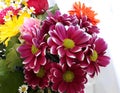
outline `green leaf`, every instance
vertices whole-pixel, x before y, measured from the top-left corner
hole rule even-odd
[[[19,38],[19,34],[13,37],[9,40],[8,45],[6,48],[6,55],[8,53],[11,48],[17,44],[20,44],[20,42],[18,38]]]
[[[12,72],[14,71],[9,71],[8,66],[7,68],[6,61],[4,60],[0,59],[0,93],[18,93],[18,89],[20,85],[21,86],[23,83],[24,77],[23,76],[23,72],[19,71],[16,71]]]
[[[22,61],[17,51],[16,52],[16,48],[20,45],[15,44],[17,45],[15,45],[10,49],[9,50],[9,51],[6,56],[6,64],[11,71],[15,70],[16,68],[16,66],[22,66]]]
[[[9,72],[11,71],[7,72],[3,75],[0,75],[0,93],[18,93],[18,89],[20,85],[21,86],[23,83],[23,74],[20,72],[14,71],[16,72]]]
[[[0,60],[0,76],[1,76],[4,75],[8,70],[9,72],[9,70],[6,65],[5,62],[5,60],[1,59]],[[0,77],[0,78],[1,78],[2,77]]]

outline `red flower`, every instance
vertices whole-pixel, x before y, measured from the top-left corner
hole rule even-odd
[[[48,8],[49,7],[48,2],[47,0],[28,0],[28,2],[27,2],[29,9],[31,7],[35,8],[35,13],[36,15],[44,13]]]

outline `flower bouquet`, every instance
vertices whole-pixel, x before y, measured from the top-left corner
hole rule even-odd
[[[48,0],[3,0],[1,5],[0,12],[0,93],[84,93],[85,84],[88,82],[88,76],[91,78],[99,74],[101,67],[105,67],[109,64],[110,58],[106,55],[107,45],[103,38],[99,37],[98,34],[101,30],[96,26],[100,21],[94,17],[98,14],[91,9],[91,7],[87,7],[84,3],[76,2],[73,4],[73,8],[69,10],[67,14],[62,14],[57,6],[49,7]]]

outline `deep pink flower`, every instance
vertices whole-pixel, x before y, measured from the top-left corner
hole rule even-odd
[[[79,55],[83,54],[81,52],[81,50],[82,48],[87,46],[87,41],[89,40],[89,36],[88,36],[80,29],[78,28],[80,27],[74,26],[70,26],[67,28],[63,25],[61,23],[57,23],[55,27],[55,30],[53,30],[49,31],[50,38],[49,36],[48,40],[48,44],[50,47],[50,53],[52,54],[59,55],[60,58],[66,57],[67,58],[73,59],[76,58],[76,53],[80,53]],[[67,65],[71,66],[72,64],[72,62],[68,62],[71,63]]]
[[[61,93],[84,93],[83,88],[84,90],[84,85],[87,81],[86,77],[86,73],[81,69],[79,64],[72,65],[71,67],[70,67],[66,65],[62,65],[56,64],[58,65],[54,65],[52,69],[49,71],[51,71],[51,75],[50,77],[52,84],[52,90],[57,91]]]
[[[25,22],[25,24],[23,26],[23,31],[21,32],[25,33],[21,35],[23,36],[21,36],[24,41],[24,43],[18,48],[18,52],[20,53],[21,58],[23,58],[24,59],[23,64],[25,65],[25,69],[32,69],[35,71],[33,72],[38,72],[39,69],[42,64],[43,66],[46,62],[46,50],[47,46],[45,42],[43,42],[44,36],[41,35],[40,31],[40,27],[38,25],[39,23],[32,19],[29,19],[28,21],[30,20],[31,24],[28,24],[26,25],[27,22]],[[33,26],[30,25],[33,24]]]
[[[35,13],[36,15],[44,13],[49,7],[48,2],[47,0],[28,0],[27,3],[28,7],[30,8],[31,7],[35,8]]]
[[[24,71],[25,77],[24,75],[25,79],[25,82],[34,89],[38,87],[42,89],[43,89],[49,86],[49,81],[50,81],[48,77],[50,73],[51,63],[47,62],[44,66],[41,66],[41,67],[37,73],[35,73],[32,69],[30,70],[24,69]]]
[[[110,60],[110,58],[105,54],[107,49],[107,45],[105,41],[104,40],[104,39],[96,37],[94,37],[90,39],[89,44],[91,44],[91,47],[90,45],[88,51],[86,51],[85,56],[85,60],[82,62],[81,63],[82,66],[85,67],[86,70],[91,77],[94,77],[94,75],[99,73],[100,71],[100,67],[105,67],[109,64]]]

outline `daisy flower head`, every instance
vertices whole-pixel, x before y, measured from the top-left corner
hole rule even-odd
[[[81,63],[82,66],[84,66],[88,74],[92,77],[93,77],[100,72],[100,67],[105,67],[109,64],[110,60],[111,59],[107,56],[106,55],[107,45],[103,38],[96,37],[92,37],[94,38],[91,38],[89,42],[91,45],[88,50],[85,54],[86,57],[84,61],[82,62]]]
[[[23,85],[19,87],[18,91],[20,92],[18,93],[29,93],[27,92],[28,88],[28,85],[23,84]]]
[[[42,64],[43,66],[46,62],[46,52],[47,44],[43,41],[44,37],[42,36],[40,32],[39,21],[35,19],[31,18],[30,19],[26,19],[24,23],[23,27],[21,31],[21,35],[22,35],[21,37],[23,41],[24,39],[24,43],[18,48],[18,52],[20,53],[21,57],[22,58],[24,59],[23,64],[25,65],[25,69],[32,69],[35,71],[33,72],[38,72],[39,69]]]
[[[25,79],[25,82],[34,89],[38,87],[42,89],[44,89],[49,86],[49,83],[50,81],[48,77],[50,74],[51,63],[49,62],[47,62],[43,67],[42,65],[38,72],[35,73],[32,69],[30,70],[24,69],[24,71],[25,77],[24,75]]]
[[[87,46],[87,41],[89,40],[89,36],[76,26],[68,26],[68,28],[66,28],[63,24],[59,23],[57,23],[55,27],[55,30],[53,30],[49,31],[50,38],[49,36],[48,40],[48,44],[50,47],[50,53],[52,54],[59,55],[60,59],[61,58],[66,56],[68,58],[72,58],[72,59],[76,58],[76,53],[81,53],[81,50],[82,48]],[[72,61],[71,64],[67,64],[70,66],[72,65]]]
[[[62,65],[56,64],[58,65],[53,65],[52,69],[50,70],[51,72],[51,76],[50,76],[52,84],[52,89],[55,91],[57,91],[61,93],[83,93],[84,87],[84,85],[87,81],[86,77],[86,73],[81,69],[79,64],[75,64],[70,67],[66,65]]]
[[[84,3],[82,4],[79,2],[75,2],[73,5],[73,10],[70,10],[69,13],[71,15],[76,15],[78,18],[79,19],[83,16],[87,16],[90,21],[91,21],[93,25],[95,25],[100,21],[94,17],[98,14],[94,12],[96,11],[91,10],[91,7],[86,7]]]

